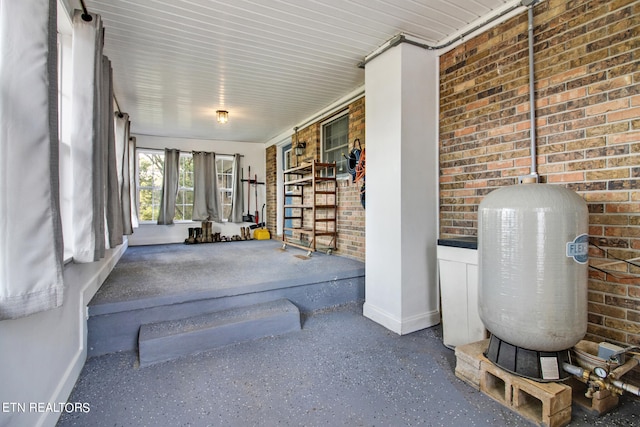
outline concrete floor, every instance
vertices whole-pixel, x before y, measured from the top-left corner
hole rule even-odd
[[[137,359],[135,353],[119,353],[88,359],[69,401],[90,404],[89,413],[63,414],[57,426],[281,426],[528,426],[532,424],[459,380],[454,376],[455,354],[442,344],[441,330],[438,326],[401,337],[363,317],[360,305],[353,304],[307,316],[301,331],[235,345],[144,368],[136,368]],[[623,396],[620,408],[609,414],[597,418],[574,406],[572,426],[640,426],[640,401]]]
[[[361,261],[315,252],[308,258],[305,251],[290,246],[283,252],[281,240],[252,240],[234,242],[189,245],[173,244],[129,247],[123,256],[89,304],[90,314],[100,314],[127,309],[144,307],[148,303],[153,306],[183,301],[185,295],[194,295],[202,299],[306,284],[321,283],[364,276],[365,264]]]

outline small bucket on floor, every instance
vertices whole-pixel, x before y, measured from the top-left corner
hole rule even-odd
[[[270,238],[270,234],[268,230],[263,228],[262,229],[258,229],[254,230],[253,234],[253,238],[257,240],[269,240]]]

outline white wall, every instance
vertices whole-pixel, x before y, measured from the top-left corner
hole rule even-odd
[[[265,169],[266,165],[264,144],[244,142],[236,142],[151,136],[134,134],[138,148],[147,148],[163,150],[167,148],[173,148],[188,152],[193,151],[206,151],[232,155],[236,153],[244,155],[241,162],[244,173],[244,178],[247,180],[250,166],[252,178],[257,174],[258,182],[265,182]],[[200,226],[200,221],[194,222],[184,222],[171,225],[141,224],[129,238],[129,246],[172,243],[182,243],[188,237],[188,227]],[[240,226],[250,226],[250,223],[235,224],[231,223],[214,223],[213,230],[227,236],[240,235]],[[248,207],[252,215],[256,209],[255,190],[251,186],[251,206],[247,207],[246,182],[243,186],[243,212],[247,213]],[[258,200],[257,207],[260,217],[260,222],[265,221],[262,217],[262,207],[266,199],[266,185],[259,185],[258,190]],[[267,211],[265,206],[265,216]]]
[[[438,209],[437,178],[437,112],[438,86],[437,76],[438,56],[434,53],[409,44],[401,44],[388,50],[368,63],[365,70],[367,155],[366,264],[366,279],[364,315],[399,334],[405,334],[437,324],[440,320],[436,269],[437,223]]]
[[[398,333],[401,320],[401,272],[402,253],[399,249],[402,242],[400,220],[402,212],[400,184],[401,162],[400,129],[402,120],[401,103],[401,49],[395,47],[366,65],[365,71],[366,95],[365,101],[366,121],[366,166],[367,170],[366,183],[366,273],[364,315]]]
[[[87,264],[66,264],[64,271],[65,292],[63,305],[56,309],[13,320],[0,321],[0,403],[0,426],[20,427],[45,426],[54,426],[59,418],[59,412],[37,410],[29,411],[31,404],[46,404],[60,402],[66,402],[84,365],[86,358],[86,348],[87,324],[85,315],[87,305],[125,251],[126,239],[124,244],[114,249],[108,250],[105,258],[98,262]],[[26,412],[19,412],[16,405],[12,408],[5,406],[12,403],[25,404]]]

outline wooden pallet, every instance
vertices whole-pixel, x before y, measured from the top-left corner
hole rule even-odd
[[[540,426],[553,427],[559,427],[567,425],[571,420],[571,408],[572,400],[571,387],[561,383],[540,383],[507,372],[492,363],[483,354],[487,347],[489,340],[484,340],[478,342],[456,347],[456,376],[480,391],[508,408]]]

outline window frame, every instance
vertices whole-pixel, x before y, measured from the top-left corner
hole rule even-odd
[[[234,166],[233,164],[234,156],[222,154],[216,154],[216,167],[218,184],[218,188],[221,212],[220,213],[222,222],[228,222],[228,218],[232,207],[233,199],[233,186]],[[227,161],[231,163],[231,168],[230,172],[222,172],[222,166],[218,165],[218,161],[226,162]],[[220,184],[224,181],[223,175],[227,175],[229,178],[230,187],[225,187]],[[228,193],[228,197],[229,203],[225,203],[224,193]],[[225,214],[225,206],[228,206],[229,212]]]
[[[157,223],[159,212],[160,201],[158,199],[158,212],[154,208],[153,198],[154,190],[162,192],[162,182],[159,187],[154,185],[150,186],[142,186],[140,182],[140,175],[141,171],[140,164],[140,156],[150,154],[157,155],[162,157],[162,166],[164,170],[164,151],[158,149],[136,148],[136,188],[138,207],[137,205],[138,218],[139,224],[153,224]],[[151,219],[141,219],[142,212],[141,205],[142,201],[141,190],[152,191],[152,215]]]
[[[179,174],[178,193],[176,200],[176,216],[174,219],[175,223],[193,222],[192,218],[193,214],[194,186],[193,188],[193,158],[192,153],[180,152]],[[189,182],[186,176],[185,177],[186,169],[183,162],[187,159],[191,159],[191,176],[190,180],[191,186],[185,185]],[[185,212],[190,205],[191,219],[185,219]],[[183,210],[182,218],[177,217],[180,205]],[[190,204],[185,202],[185,199],[192,200]],[[191,198],[187,197],[190,192]],[[183,203],[179,203],[181,199]]]
[[[341,112],[320,123],[320,158],[322,162],[328,162],[327,157],[327,153],[331,151],[342,150],[339,156],[348,154],[349,146],[349,109],[346,109]],[[326,127],[332,125],[335,121],[346,119],[347,123],[346,144],[327,150],[325,148],[326,136],[325,132]],[[343,172],[339,172],[338,170],[340,163],[337,162],[336,169],[334,173],[337,179],[344,179],[349,177],[350,175],[346,167],[346,159],[344,159],[345,170]]]
[[[231,209],[233,198],[233,179],[234,173],[233,162],[234,158],[232,155],[218,154],[216,157],[216,165],[220,202],[222,222],[228,222],[228,214],[225,216],[225,206]],[[193,215],[193,176],[191,176],[191,187],[184,185],[186,179],[184,175],[185,169],[183,166],[184,159],[193,159],[192,153],[180,151],[180,156],[178,196],[176,198],[176,218],[174,218],[174,223],[189,223],[196,222],[192,219],[185,219],[183,213],[182,218],[178,218],[179,207],[182,207],[184,213],[188,205]],[[154,189],[162,192],[162,185],[158,186],[141,186],[140,181],[140,154],[150,154],[162,156],[162,165],[164,169],[164,151],[160,149],[144,148],[136,148],[136,191],[138,202],[138,219],[141,224],[157,224],[157,214],[150,219],[143,220],[141,217],[141,204],[140,190],[151,190],[153,195]],[[231,187],[225,187],[219,184],[224,181],[224,175],[228,176]],[[229,162],[231,167],[229,172],[222,172],[224,162]],[[185,203],[184,199],[187,193],[191,193],[190,199],[191,203]],[[224,199],[225,193],[228,193],[228,203],[224,203]],[[179,201],[182,193],[182,203]]]

